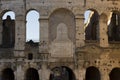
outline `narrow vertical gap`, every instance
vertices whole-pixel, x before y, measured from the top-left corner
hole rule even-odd
[[[86,0],[84,0],[84,8],[86,5]]]
[[[24,0],[24,7],[26,11],[26,0]]]
[[[116,26],[118,26],[118,15],[116,13]]]

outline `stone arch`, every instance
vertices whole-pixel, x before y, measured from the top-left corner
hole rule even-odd
[[[85,39],[88,40],[98,40],[99,38],[99,30],[98,32],[99,26],[99,12],[98,14],[97,10],[93,9],[88,9],[88,11],[90,11],[89,17],[90,16],[88,19],[90,19],[86,22],[88,23],[85,23],[85,27],[84,25],[85,31]]]
[[[10,11],[14,12],[15,16],[16,15],[15,11],[7,9],[2,11],[1,11],[0,15],[0,19],[2,19],[2,17],[3,17],[5,13]]]
[[[14,72],[11,68],[7,68],[3,70],[2,73],[1,77],[2,79],[0,80],[15,80]]]
[[[32,41],[35,42],[39,42],[40,40],[40,35],[39,37],[40,33],[39,30],[40,32],[40,22],[39,24],[40,15],[38,11],[34,9],[29,9],[26,13],[26,42]],[[34,14],[34,18],[33,16]],[[35,27],[34,28],[34,26],[35,26]],[[35,35],[37,36],[34,36]]]
[[[28,68],[25,74],[25,80],[39,80],[39,75],[38,70],[37,70],[34,68]]]
[[[75,74],[73,73],[72,69],[69,68],[65,66],[59,66],[61,67],[56,67],[51,70],[51,72],[49,80],[76,80]]]
[[[23,71],[27,71],[27,70],[32,68],[36,70],[42,69],[41,68],[41,64],[34,63],[30,61],[27,62],[27,63],[23,65]],[[25,75],[25,74],[24,73],[24,75]]]
[[[1,28],[0,26],[0,41],[1,47],[7,48],[11,48],[14,47],[15,41],[15,12],[11,10],[5,10],[1,13],[0,18],[1,16],[0,21],[1,22],[0,24]],[[5,14],[10,13],[8,12],[13,12],[11,13],[13,14],[8,14],[6,18],[4,20],[3,18]],[[12,20],[11,15],[13,15],[14,18]]]
[[[120,68],[116,68],[112,69],[112,70],[109,75],[110,79],[111,80],[120,80]]]
[[[39,10],[33,8],[26,10],[25,18],[29,12],[33,10],[39,13],[40,15]]]
[[[49,18],[49,39],[51,43],[55,38],[56,40],[57,32],[57,25],[61,23],[63,23],[67,26],[68,32],[68,36],[71,41],[75,43],[75,29],[76,31],[75,26],[75,17],[73,13],[71,13],[73,12],[65,8],[60,8],[55,10],[54,10],[51,14]]]
[[[85,80],[100,80],[100,73],[98,69],[96,67],[92,66],[90,67],[88,67],[86,71]]]
[[[110,23],[108,25],[108,40],[111,41],[120,41],[120,12],[118,11],[111,11],[112,14],[111,15]]]

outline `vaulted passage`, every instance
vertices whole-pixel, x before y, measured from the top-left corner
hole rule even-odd
[[[89,67],[88,69],[87,67],[86,73],[85,80],[100,80],[100,73],[98,69],[94,67]]]
[[[2,80],[15,80],[14,73],[12,69],[8,68],[6,70],[5,68],[2,72]]]
[[[110,72],[109,77],[110,75],[110,80],[120,80],[120,68],[115,68]]]
[[[14,12],[10,11],[9,11],[5,13],[3,17],[2,30],[2,38],[1,36],[2,40],[2,47],[7,48],[9,48],[14,47],[15,41],[15,19],[14,20],[13,16],[16,17],[15,16]],[[12,16],[10,15],[14,15]]]
[[[26,72],[25,76],[25,80],[39,80],[39,75],[37,70],[33,68],[29,68]]]
[[[76,80],[75,77],[74,73],[73,72],[70,68],[66,67],[57,67],[53,69],[51,74],[50,75],[50,80]]]
[[[108,40],[111,41],[120,41],[120,13],[116,11],[112,12],[112,14],[110,22],[108,26]]]
[[[87,10],[85,13],[85,18],[87,13],[88,17],[87,18],[85,21],[85,27],[84,25],[85,31],[85,39],[88,40],[97,40],[98,39],[98,35],[99,21],[99,16],[97,12],[98,11],[92,10]]]

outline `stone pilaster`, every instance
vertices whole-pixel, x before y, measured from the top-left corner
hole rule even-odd
[[[25,33],[26,35],[25,30],[26,30],[25,27],[25,21],[23,20],[25,20],[24,16],[20,15],[18,16],[16,16],[15,27],[15,45],[14,50],[15,48],[14,55],[16,57],[24,57],[24,51],[23,51],[25,47]]]
[[[79,68],[81,69],[77,69],[73,72],[75,72],[76,80],[85,80],[85,75],[86,73],[84,68]]]
[[[41,80],[49,80],[50,76],[50,70],[47,69],[47,65],[43,63],[42,65],[41,74],[40,72],[41,76]]]
[[[101,75],[101,80],[110,80],[109,75],[110,74],[106,71],[102,71],[104,70],[100,71]]]
[[[17,69],[15,73],[15,79],[18,80],[24,80],[25,74],[24,76],[24,71],[22,70],[22,66],[20,65],[16,67],[18,68]]]
[[[84,44],[85,37],[84,32],[84,14],[81,15],[83,16],[76,16],[76,47],[79,47],[84,46],[85,42]]]
[[[39,52],[47,53],[48,51],[48,37],[49,33],[48,26],[48,18],[44,17],[43,16],[40,20],[40,37],[39,48]]]
[[[108,31],[107,20],[108,20],[106,15],[105,14],[101,14],[100,17],[100,21],[99,19],[100,23],[99,21],[100,26],[99,29],[100,33],[99,31],[100,35],[100,46],[103,47],[107,47],[108,45],[108,37],[107,33]]]

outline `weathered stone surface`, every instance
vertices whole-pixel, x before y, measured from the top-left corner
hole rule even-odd
[[[10,71],[10,72],[13,76],[14,74],[15,80],[27,80],[27,71],[31,70],[38,72],[34,72],[39,76],[39,80],[51,80],[56,78],[57,79],[60,77],[56,76],[58,77],[51,78],[51,76],[55,76],[60,74],[64,74],[59,76],[66,77],[61,79],[61,80],[68,79],[68,72],[72,72],[70,74],[76,77],[76,79],[74,78],[69,80],[87,80],[86,78],[86,74],[89,69],[97,70],[100,74],[101,80],[113,80],[110,76],[114,70],[115,69],[119,71],[120,65],[120,44],[119,40],[117,40],[114,39],[110,41],[110,34],[112,30],[112,25],[117,32],[118,33],[114,32],[114,36],[111,37],[116,37],[116,39],[118,39],[117,36],[119,36],[119,30],[120,28],[115,29],[115,28],[120,26],[120,1],[118,0],[0,0],[0,79],[3,78],[7,79],[6,78],[7,74],[3,72],[7,71],[6,70]],[[40,22],[40,41],[39,43],[35,43],[31,41],[27,43],[25,42],[26,40],[26,17],[27,13],[32,10],[36,10],[40,15],[39,24]],[[1,42],[8,43],[9,39],[13,39],[6,37],[9,35],[3,35],[3,27],[4,27],[2,18],[3,16],[7,11],[13,11],[15,14],[15,34],[13,34],[15,39],[14,46],[10,47],[3,47],[3,45],[6,46]],[[91,28],[87,30],[89,34],[86,35],[93,35],[91,39],[91,36],[87,36],[91,40],[86,40],[86,36],[85,38],[86,32],[85,27],[88,27],[84,23],[84,18],[85,20],[84,14],[86,10],[91,10],[97,13],[97,17],[93,17],[90,24],[89,25]],[[111,16],[114,12],[116,17],[112,18]],[[6,39],[8,40],[3,39],[2,40],[3,36],[8,38]],[[93,70],[92,74],[96,74]],[[97,26],[97,28],[93,29],[93,28]],[[109,24],[107,23],[112,22]],[[90,32],[95,31],[92,33]],[[114,20],[109,20],[112,19]],[[3,42],[6,41],[8,42]],[[63,73],[66,72],[65,74]],[[64,76],[66,75],[67,77]]]

